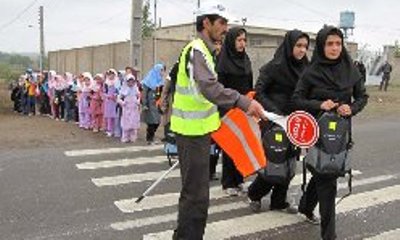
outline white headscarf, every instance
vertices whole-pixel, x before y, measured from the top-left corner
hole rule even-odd
[[[92,83],[93,85],[93,78],[91,73],[89,72],[86,72],[82,73],[82,74],[84,81],[83,86],[81,86],[81,90],[85,92],[89,92],[91,89]],[[85,82],[86,77],[90,82],[88,86]]]
[[[65,81],[68,86],[69,86],[73,85],[74,81],[73,83],[73,76],[70,72],[66,72],[64,75],[65,77]]]
[[[54,88],[59,91],[64,89],[66,88],[66,84],[64,79],[63,76],[59,75],[55,75],[54,78],[55,83],[54,84]]]
[[[103,81],[104,81],[104,77],[103,74],[99,73],[95,75],[94,78],[93,82],[92,83],[91,89],[96,92],[99,91],[100,87],[100,86],[95,79],[98,78],[99,78]]]
[[[131,87],[128,85],[128,81],[136,81],[136,79],[133,75],[129,74],[127,75],[126,76],[126,81],[120,91],[121,95],[126,96],[130,94],[138,94],[138,85]]]
[[[48,85],[49,89],[54,88],[55,88],[56,82],[55,84],[55,80],[56,72],[54,70],[50,70],[48,73]]]
[[[105,84],[107,84],[109,86],[113,86],[117,89],[120,89],[121,87],[121,83],[119,79],[118,72],[114,69],[113,68],[109,69],[106,73],[106,77]],[[114,74],[114,79],[112,80],[109,78],[108,73],[111,72]]]

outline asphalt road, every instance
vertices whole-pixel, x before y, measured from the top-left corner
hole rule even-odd
[[[151,184],[153,180],[169,167],[160,145],[147,147],[142,140],[132,145],[126,145],[115,141],[101,140],[63,146],[61,136],[58,145],[42,143],[34,147],[12,148],[0,148],[0,239],[8,240],[21,239],[74,239],[78,240],[99,239],[105,240],[134,239],[169,239],[170,232],[175,226],[178,194],[180,181],[178,172],[174,172],[138,205],[133,202]],[[379,239],[400,239],[400,125],[397,118],[383,116],[379,119],[356,122],[353,133],[356,144],[353,154],[353,167],[356,171],[353,194],[342,202],[337,208],[337,229],[338,239]],[[308,225],[301,216],[268,211],[269,195],[263,200],[263,213],[253,214],[248,207],[245,196],[230,198],[224,195],[218,182],[212,182],[210,214],[205,239],[268,239],[281,240],[304,239],[319,239],[319,226]],[[299,187],[301,176],[295,178],[290,191],[289,200],[296,203],[300,194]],[[344,195],[347,191],[345,179],[340,179],[339,196]],[[58,128],[60,136],[71,134],[69,128]],[[88,139],[88,133],[75,132],[76,138]],[[0,142],[9,141],[14,136],[1,136]],[[29,128],[30,133],[40,135],[35,128]],[[22,125],[14,132],[25,131]]]

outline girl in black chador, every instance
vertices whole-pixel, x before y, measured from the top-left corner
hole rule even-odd
[[[222,83],[227,88],[231,88],[238,91],[241,94],[246,94],[252,90],[253,79],[252,72],[251,62],[245,50],[247,33],[244,28],[234,27],[229,30],[227,34],[221,51],[218,57],[217,71],[218,75],[218,81]],[[236,197],[243,188],[243,177],[236,168],[231,158],[227,154],[223,152],[222,157],[222,162],[223,166],[221,183],[223,188],[228,195]],[[221,118],[226,113],[226,109],[220,109]]]
[[[342,32],[338,28],[330,26],[326,26],[317,33],[316,44],[310,66],[305,70],[296,87],[293,97],[294,101],[298,107],[313,114],[316,117],[325,111],[336,111],[340,116],[347,117],[353,116],[362,110],[367,103],[368,98],[362,77],[354,65],[344,45],[343,36]],[[318,202],[321,219],[321,235],[322,239],[327,240],[336,239],[335,226],[335,199],[337,191],[337,177],[333,176],[326,176],[313,173],[306,190],[300,201],[299,212],[305,215],[310,221],[315,219],[313,211]]]
[[[268,111],[281,115],[288,115],[295,110],[291,98],[301,73],[303,72],[309,61],[306,54],[309,44],[309,35],[298,30],[294,30],[287,32],[282,43],[276,51],[272,60],[261,67],[259,77],[256,86],[256,93],[255,97],[263,106]],[[257,212],[261,210],[261,199],[272,190],[270,205],[270,210],[278,210],[296,214],[298,209],[292,208],[286,200],[288,189],[292,176],[287,175],[284,181],[272,181],[261,174],[257,176],[255,180],[249,187],[248,196],[250,200],[250,206],[253,211]],[[288,153],[285,157],[285,162],[294,162],[299,153],[289,142]],[[275,125],[268,121],[262,128],[263,132],[271,129]],[[293,163],[292,172],[294,173],[295,164]]]

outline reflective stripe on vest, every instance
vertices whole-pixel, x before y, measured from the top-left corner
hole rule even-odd
[[[195,93],[191,90],[193,89],[185,88],[187,87],[176,86],[175,91],[176,92],[182,95],[192,95]]]
[[[253,174],[259,170],[266,167],[267,162],[264,150],[261,141],[261,132],[258,125],[255,120],[239,109],[237,108],[231,110],[223,117],[221,126],[217,131],[212,134],[212,137],[216,142],[233,160],[238,171],[245,177]]]
[[[217,106],[206,99],[200,92],[198,88],[197,83],[193,77],[193,67],[192,63],[194,52],[194,50],[199,51],[203,56],[209,69],[216,77],[215,69],[215,64],[212,56],[205,44],[201,39],[196,39],[187,45],[183,50],[180,57],[177,79],[172,107],[171,122],[171,131],[184,135],[191,136],[200,136],[215,131],[220,125],[219,114],[217,110]],[[188,62],[186,60],[186,56],[189,52],[190,58]],[[189,74],[187,73],[187,69],[189,70]]]
[[[218,110],[216,106],[213,106],[212,108],[206,111],[184,111],[177,109],[176,108],[172,109],[172,114],[178,117],[186,119],[203,119],[208,117],[218,112]]]

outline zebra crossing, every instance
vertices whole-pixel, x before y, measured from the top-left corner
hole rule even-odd
[[[162,145],[152,146],[134,146],[117,148],[73,150],[64,152],[67,157],[73,159],[77,170],[85,173],[88,177],[88,181],[92,182],[94,187],[103,188],[116,188],[130,185],[146,187],[168,169],[167,158],[161,153]],[[180,181],[179,169],[174,169],[163,182],[173,185],[173,191],[151,194],[138,204],[135,202],[142,192],[132,193],[132,197],[126,199],[115,197],[114,202],[110,201],[110,205],[115,206],[125,217],[118,222],[110,222],[111,231],[134,231],[140,233],[140,239],[152,240],[171,239],[173,226],[176,222],[177,214],[176,210],[179,196]],[[204,239],[226,239],[244,236],[254,233],[301,223],[305,220],[299,215],[291,215],[278,212],[264,211],[258,214],[252,213],[249,209],[246,197],[242,196],[233,198],[226,196],[219,184],[215,183],[210,188],[210,201],[209,216],[219,215],[216,220],[209,220],[206,230]],[[337,208],[337,213],[347,213],[355,210],[368,208],[400,200],[400,184],[398,184],[353,194],[342,202]],[[398,174],[389,174],[364,177],[362,172],[358,170],[353,170],[354,179],[353,184],[354,188],[387,182],[398,179]],[[94,176],[96,171],[102,170],[102,174],[105,170],[127,168],[134,168],[137,173],[131,174]],[[290,184],[289,196],[298,198],[299,192],[299,187],[302,183],[302,175],[299,170]],[[383,233],[379,233],[369,239],[393,239],[389,236],[398,236],[400,229],[394,229]],[[162,171],[146,171],[140,172],[141,168],[152,164]],[[347,183],[345,179],[340,179],[337,189],[342,190],[347,189]],[[113,159],[112,154],[129,154],[130,158]],[[231,216],[221,219],[221,215],[234,212],[241,212],[238,216]],[[80,160],[86,156],[96,156],[99,160],[94,161]],[[156,231],[148,230],[153,226],[157,226]],[[217,172],[221,172],[221,166],[217,165]],[[308,179],[312,174],[307,174]]]

